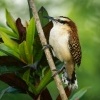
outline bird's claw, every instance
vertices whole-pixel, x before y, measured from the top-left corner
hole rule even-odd
[[[58,74],[62,72],[64,69],[64,67],[60,68],[62,69],[56,70],[58,69],[54,69],[51,71],[56,71],[54,75],[51,76],[53,77]]]
[[[47,45],[43,45],[42,51],[43,50],[44,50],[48,48],[50,48],[51,50],[52,46],[48,44]]]

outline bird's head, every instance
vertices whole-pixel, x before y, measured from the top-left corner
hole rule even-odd
[[[65,26],[63,27],[69,26],[71,28],[77,29],[75,24],[70,18],[62,16],[54,17],[49,16],[45,16],[45,18],[47,18],[51,20],[52,21],[54,26],[58,25],[56,26],[63,26],[61,27]]]
[[[44,17],[50,19],[53,23],[54,25],[58,24],[65,25],[70,22],[72,22],[70,21],[72,20],[67,17],[62,16],[54,17],[53,17],[48,16]]]

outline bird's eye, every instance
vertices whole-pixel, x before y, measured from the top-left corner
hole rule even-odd
[[[60,23],[65,24],[67,22],[59,19],[57,21]]]

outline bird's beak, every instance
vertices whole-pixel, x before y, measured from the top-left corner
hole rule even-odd
[[[45,16],[43,17],[54,21],[56,20],[53,18],[54,17],[49,16]]]

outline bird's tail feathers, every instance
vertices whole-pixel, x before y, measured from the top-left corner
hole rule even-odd
[[[67,87],[71,90],[77,89],[78,87],[77,80],[76,76],[75,71],[73,71],[72,78],[70,79],[67,74],[66,70],[64,68],[62,75],[62,82],[67,85],[69,86]]]

